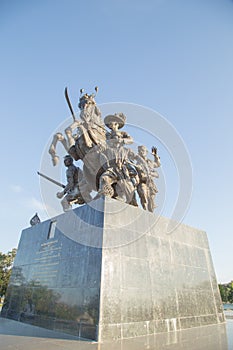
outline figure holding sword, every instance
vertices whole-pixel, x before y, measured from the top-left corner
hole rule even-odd
[[[38,172],[38,176],[39,175],[43,177],[57,185],[63,188],[63,191],[57,193],[57,197],[61,199],[61,204],[64,212],[68,211],[68,210],[72,209],[72,204],[83,204],[88,202],[92,200],[90,193],[90,189],[88,185],[83,176],[82,170],[78,167],[73,164],[73,158],[69,155],[64,156],[64,163],[67,168],[66,173],[67,181],[67,185],[64,185],[52,179],[45,175]]]

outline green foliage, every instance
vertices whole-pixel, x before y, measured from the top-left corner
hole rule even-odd
[[[230,282],[226,284],[219,284],[219,289],[220,293],[223,303],[233,303],[233,281]]]
[[[5,254],[0,252],[0,298],[4,296],[5,295],[9,280],[11,273],[13,262],[16,254],[16,250],[15,248]]]

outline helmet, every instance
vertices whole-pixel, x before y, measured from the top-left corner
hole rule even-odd
[[[64,162],[69,161],[71,165],[73,163],[73,159],[70,155],[66,155],[64,158]]]

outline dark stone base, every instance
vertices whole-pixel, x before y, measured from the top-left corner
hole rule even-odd
[[[167,234],[168,219],[160,217],[115,200],[103,198],[52,219],[56,224],[51,225],[51,219],[22,231],[21,238],[1,316],[80,337],[102,341],[127,338],[164,332],[168,332],[206,325],[225,322],[217,283],[205,232],[181,224],[173,233]]]

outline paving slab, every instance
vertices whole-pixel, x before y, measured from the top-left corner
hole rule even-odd
[[[172,332],[134,338],[111,342],[100,343],[78,339],[67,334],[60,333],[23,323],[7,319],[0,318],[0,349],[3,350],[60,350],[179,350],[183,349],[187,350],[229,350],[226,333],[226,329],[225,324],[214,325],[202,327],[198,327],[181,331]]]

